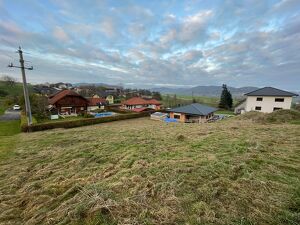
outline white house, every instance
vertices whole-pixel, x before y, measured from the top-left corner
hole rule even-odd
[[[265,88],[258,89],[249,93],[245,94],[247,96],[245,101],[243,102],[235,108],[235,113],[242,113],[252,111],[257,111],[266,113],[270,113],[277,110],[282,109],[289,109],[291,108],[292,98],[293,96],[297,96],[299,95],[293,93],[278,89],[271,87],[263,87]]]

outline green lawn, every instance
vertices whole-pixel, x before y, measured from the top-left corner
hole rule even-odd
[[[0,121],[0,161],[8,157],[14,153],[14,150],[18,141],[19,141],[18,133],[20,133],[20,121]]]
[[[0,115],[3,115],[5,111],[5,108],[4,107],[0,105]]]
[[[174,95],[163,95],[162,98],[163,98],[162,101],[163,105],[167,107],[171,105],[172,108],[174,106],[172,105],[183,104],[191,104],[193,101],[194,98],[197,103],[205,104],[214,107],[218,108],[219,103],[220,99],[219,97],[205,96],[195,96],[177,95],[176,97],[176,101],[173,99]],[[235,105],[238,101],[238,100],[234,98],[233,101],[233,105]]]
[[[3,115],[6,109],[4,106],[4,98],[2,97],[0,97],[0,115]]]
[[[219,110],[214,113],[216,114],[220,114],[231,115],[235,115],[233,111],[225,110]]]
[[[14,96],[21,96],[23,93],[23,87],[22,83],[16,83],[15,85],[11,86],[7,85],[5,82],[1,81],[0,82],[0,90],[2,90],[9,94],[7,95]],[[29,84],[28,87],[29,92],[33,92],[33,88],[32,85]]]
[[[200,103],[210,105],[216,107],[218,106],[220,98],[216,97],[202,96],[194,96],[194,98],[198,103]],[[181,99],[192,100],[193,98],[192,96],[188,96],[180,95],[177,97]]]
[[[278,225],[299,225],[300,191],[300,132],[299,125],[284,123],[279,124],[257,123],[252,120],[238,116],[217,122],[205,124],[185,124],[175,123],[169,124],[144,118],[109,123],[72,129],[60,129],[41,132],[16,134],[14,140],[18,140],[13,154],[0,161],[0,221],[5,224],[139,224],[240,225],[257,225],[261,224]]]

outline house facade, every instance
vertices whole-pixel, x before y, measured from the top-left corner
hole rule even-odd
[[[108,106],[108,104],[107,100],[102,98],[92,97],[93,98],[88,98],[88,102],[89,100],[87,111],[91,111],[99,109],[104,109],[107,104]]]
[[[134,110],[139,109],[150,109],[157,110],[161,109],[161,103],[158,101],[154,99],[146,99],[139,97],[133,97],[123,102],[121,108],[123,109],[136,111]]]
[[[89,102],[87,99],[75,92],[70,90],[62,90],[54,95],[50,96],[48,102],[49,100],[49,109],[57,111],[58,114],[71,115],[75,115],[79,114],[84,113],[88,110],[87,109]]]
[[[176,119],[180,122],[187,123],[203,123],[213,118],[215,110],[217,112],[217,108],[212,107],[197,103],[192,104],[167,110],[169,112],[170,118],[175,119]]]
[[[107,100],[109,104],[114,104],[114,95],[110,95],[110,94],[106,96],[106,100]]]
[[[101,98],[106,99],[106,101],[110,104],[114,104],[114,99],[115,99],[114,95],[106,93],[107,92],[100,92],[97,94],[93,95],[93,98]]]
[[[293,93],[278,89],[271,87],[265,87],[260,89],[250,92],[246,94],[246,100],[235,108],[235,113],[242,113],[252,111],[257,111],[266,113],[270,113],[277,110],[282,109],[290,109],[291,107],[292,101],[292,97],[298,95]]]

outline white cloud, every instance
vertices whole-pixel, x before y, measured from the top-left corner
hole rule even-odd
[[[206,26],[207,21],[211,18],[213,14],[211,10],[206,10],[208,11],[201,11],[194,15],[184,18],[183,21],[182,25],[180,29],[179,36],[179,40],[183,41],[184,42],[188,42],[192,40],[194,40],[195,37],[197,37],[204,32],[205,32]]]
[[[31,53],[29,59],[38,70],[31,71],[31,78],[42,79],[57,79],[69,81],[91,81],[113,83],[159,84],[174,85],[210,84],[230,81],[241,86],[250,81],[254,84],[264,82],[268,85],[279,83],[280,77],[291,86],[299,84],[300,46],[300,14],[299,1],[285,0],[276,5],[257,0],[244,2],[222,1],[217,4],[212,2],[208,8],[198,1],[191,1],[189,11],[182,10],[187,3],[181,4],[177,0],[173,3],[135,4],[126,2],[121,4],[111,4],[105,1],[101,1],[101,5],[88,0],[84,5],[79,0],[65,3],[55,0],[54,6],[58,9],[52,10],[42,3],[32,5],[24,11],[32,9],[34,20],[25,20],[23,15],[18,14],[4,6],[0,15],[0,56],[8,48],[13,52],[20,43],[24,50]],[[0,57],[0,64],[6,66],[8,57]],[[46,18],[40,21],[35,18]],[[48,60],[41,60],[41,56]],[[12,1],[11,5],[17,4]],[[283,78],[287,76],[290,80]]]
[[[178,24],[175,26],[173,26],[169,29],[162,35],[160,37],[160,43],[165,46],[168,45],[172,44],[172,42],[176,42],[176,44],[193,44],[202,41],[204,41],[200,39],[205,36],[207,31],[207,22],[212,18],[213,14],[214,13],[210,10],[206,10],[208,11],[199,11],[198,13],[188,16],[185,17],[180,20],[178,20]]]
[[[100,29],[108,38],[112,38],[116,36],[116,32],[115,25],[112,19],[108,18],[107,18],[101,22],[100,25]]]
[[[70,40],[70,39],[68,35],[64,30],[62,27],[58,26],[56,26],[53,31],[53,36],[60,41],[67,42]]]

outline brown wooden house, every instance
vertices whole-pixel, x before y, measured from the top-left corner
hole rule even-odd
[[[49,103],[51,110],[57,111],[58,114],[73,115],[81,114],[82,113],[86,113],[89,102],[87,99],[75,92],[70,90],[63,90],[49,97]]]

